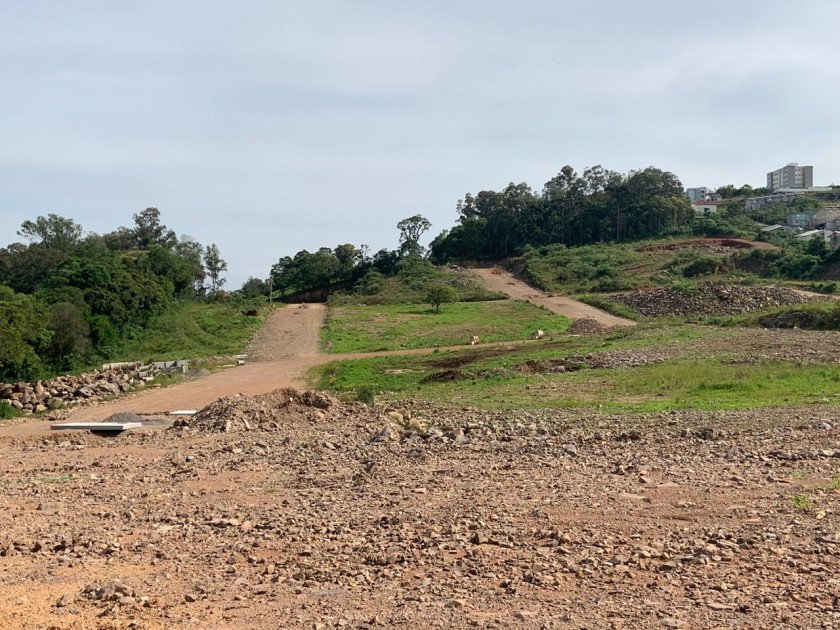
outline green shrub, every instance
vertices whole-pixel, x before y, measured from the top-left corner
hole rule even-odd
[[[360,385],[355,390],[355,397],[357,401],[364,403],[368,405],[373,405],[375,402],[375,390],[373,386],[369,385]]]
[[[385,280],[385,277],[382,273],[375,269],[370,269],[354,286],[355,291],[363,295],[375,295],[381,292],[383,288]]]
[[[22,414],[19,411],[7,403],[5,402],[0,402],[0,419],[8,419],[16,417]]]

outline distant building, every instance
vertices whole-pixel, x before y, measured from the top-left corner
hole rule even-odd
[[[776,203],[790,203],[804,192],[797,191],[793,192],[778,193],[769,195],[746,198],[745,204],[747,209],[758,209]]]
[[[705,199],[710,192],[707,187],[695,187],[693,188],[687,188],[685,193],[689,200],[693,203],[696,201]]]
[[[773,171],[767,174],[767,187],[772,190],[776,190],[782,188],[792,188],[797,189],[813,187],[813,166],[799,166],[798,163],[791,163],[781,168]]]
[[[807,211],[802,212],[792,212],[788,214],[787,221],[787,226],[804,229],[813,229],[815,212]]]
[[[825,206],[820,208],[814,213],[813,224],[815,228],[822,228],[833,231],[840,229],[840,207],[836,206]]]
[[[796,239],[802,241],[808,241],[822,239],[832,251],[838,249],[838,233],[835,231],[824,229],[816,229],[800,233],[796,237]]]
[[[706,215],[711,214],[716,214],[718,211],[719,204],[713,201],[699,200],[691,204],[696,214]]]

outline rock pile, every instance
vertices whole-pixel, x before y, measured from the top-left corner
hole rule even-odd
[[[602,332],[608,329],[608,327],[602,324],[593,318],[582,318],[574,321],[566,331],[568,334],[581,334]]]
[[[242,394],[221,398],[200,410],[194,416],[181,418],[175,422],[174,427],[179,429],[190,428],[202,431],[217,432],[228,432],[278,428],[281,422],[302,418],[311,415],[323,417],[324,412],[339,405],[338,400],[323,392],[309,391],[300,392],[292,388],[282,388],[260,396],[251,396]]]
[[[780,306],[808,302],[811,298],[789,289],[781,287],[745,287],[719,282],[700,283],[696,288],[685,290],[670,288],[648,289],[613,296],[613,300],[628,306],[641,315],[648,317],[655,317],[677,315],[729,315],[757,311]]]
[[[139,363],[132,363],[79,375],[62,376],[51,380],[42,380],[29,383],[0,384],[0,401],[5,402],[17,409],[27,412],[42,412],[63,406],[76,405],[127,392],[136,387],[141,387],[154,376],[157,370],[151,366],[143,366]]]

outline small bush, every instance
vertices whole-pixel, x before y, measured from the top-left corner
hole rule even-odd
[[[5,402],[0,402],[0,419],[8,419],[16,417],[21,415],[19,411],[7,403]]]
[[[711,275],[716,274],[727,268],[726,262],[718,258],[703,256],[688,264],[682,270],[682,275],[687,278],[691,278],[701,275]]]
[[[364,403],[368,405],[373,405],[375,402],[375,389],[370,385],[363,385],[356,388],[355,393],[355,397],[357,401]]]
[[[827,294],[832,294],[836,293],[838,287],[837,282],[832,281],[826,282],[814,283],[809,286],[809,290],[820,293]]]
[[[810,497],[807,492],[803,492],[793,496],[792,500],[795,508],[800,511],[805,512],[809,512],[811,508],[811,502]]]
[[[375,269],[370,269],[354,286],[354,290],[358,293],[369,296],[377,294],[381,292],[385,281],[385,277],[382,273]]]

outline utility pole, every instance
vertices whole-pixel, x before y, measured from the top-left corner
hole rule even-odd
[[[271,275],[268,279],[269,289],[269,299],[270,309],[273,309],[273,278]]]

